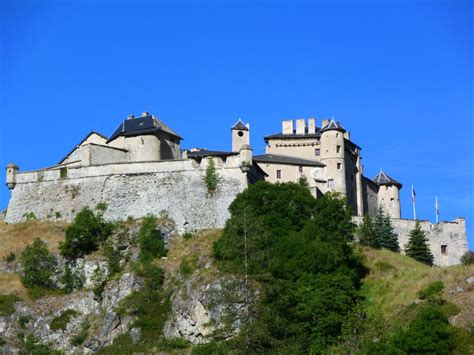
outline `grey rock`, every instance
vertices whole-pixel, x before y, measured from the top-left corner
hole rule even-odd
[[[472,276],[468,278],[464,281],[469,284],[474,284],[474,276]]]
[[[137,344],[140,339],[141,335],[141,329],[139,328],[132,328],[130,331],[130,335],[133,344]]]

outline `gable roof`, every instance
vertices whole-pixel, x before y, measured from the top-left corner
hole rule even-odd
[[[336,121],[333,119],[331,119],[329,123],[323,127],[321,128],[321,132],[325,131],[334,130],[338,130],[343,132],[347,131],[345,129],[340,122]]]
[[[381,170],[380,171],[372,180],[374,182],[380,186],[383,185],[394,185],[398,187],[399,189],[402,188],[402,184],[385,173]]]
[[[99,136],[105,140],[107,140],[107,137],[100,133],[95,131],[91,131],[90,133],[83,138],[79,144],[78,144],[61,159],[58,163],[59,164],[60,164],[65,160],[80,146],[92,135],[95,134]]]
[[[308,129],[306,126],[305,130],[305,134],[296,134],[296,132],[294,129],[293,133],[288,134],[280,133],[273,134],[265,136],[264,139],[266,143],[269,139],[293,139],[316,138],[320,138],[320,128],[316,126],[316,130],[315,133],[308,133]]]
[[[142,135],[153,134],[162,131],[181,140],[182,138],[168,126],[164,122],[157,118],[152,115],[148,115],[139,117],[127,119],[122,122],[112,135],[107,141],[106,143],[110,142],[121,136],[130,137]]]
[[[192,151],[193,152],[189,151],[188,152],[187,154],[188,158],[200,158],[214,156],[221,157],[225,157],[235,155],[239,155],[239,152],[216,151],[213,150],[201,149],[200,150]]]
[[[293,165],[312,166],[319,167],[323,167],[326,165],[318,161],[313,160],[305,159],[289,156],[278,155],[272,154],[265,154],[261,155],[253,156],[253,160],[258,163],[280,164]]]
[[[239,117],[239,120],[232,126],[231,130],[243,130],[248,131],[249,129]]]

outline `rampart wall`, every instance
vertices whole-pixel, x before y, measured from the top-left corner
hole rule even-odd
[[[428,221],[419,221],[422,229],[425,231],[429,241],[430,249],[434,257],[434,264],[440,266],[447,266],[456,265],[461,263],[461,257],[469,250],[467,240],[465,221],[463,218],[458,218],[451,222],[441,222],[437,224],[433,224]],[[408,219],[391,219],[392,224],[398,236],[400,248],[404,254],[405,245],[408,243],[410,231],[414,229],[416,221]],[[354,222],[358,225],[362,223],[362,217],[353,217]]]
[[[78,212],[85,206],[93,208],[100,202],[105,202],[108,207],[104,215],[107,220],[123,220],[129,217],[138,218],[151,214],[155,215],[166,214],[175,221],[179,229],[196,230],[215,228],[222,228],[229,216],[228,207],[238,193],[242,192],[247,186],[247,177],[230,157],[225,163],[218,161],[217,171],[220,178],[217,189],[214,193],[209,193],[203,179],[208,161],[204,158],[200,164],[190,160],[182,160],[151,162],[119,163],[96,166],[60,168],[21,173],[17,174],[17,183],[12,193],[5,220],[10,223],[20,222],[25,219],[25,214],[30,212],[40,219],[60,220],[71,221]]]

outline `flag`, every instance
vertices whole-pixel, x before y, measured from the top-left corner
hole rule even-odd
[[[416,195],[413,185],[412,186],[412,202],[415,203],[416,197]]]

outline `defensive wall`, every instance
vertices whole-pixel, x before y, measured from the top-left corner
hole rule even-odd
[[[30,172],[18,173],[5,218],[9,224],[23,221],[28,213],[33,213],[38,219],[71,221],[83,207],[95,208],[102,201],[108,206],[103,217],[110,221],[124,220],[129,217],[138,218],[151,214],[155,215],[166,214],[176,222],[178,229],[197,230],[223,227],[229,216],[228,207],[238,193],[242,192],[247,186],[247,176],[239,167],[238,157],[230,157],[225,160],[215,159],[219,181],[215,192],[210,193],[204,181],[204,175],[208,162],[208,158],[198,162],[191,160],[181,160],[146,162],[130,162],[81,167],[76,166],[51,168]]]
[[[448,266],[460,264],[462,256],[469,250],[468,245],[464,218],[458,218],[450,222],[444,221],[436,224],[423,220],[419,220],[422,230],[426,232],[431,252],[434,257],[434,264],[440,266]],[[395,232],[398,236],[399,246],[403,254],[407,243],[408,243],[410,231],[414,229],[417,221],[409,219],[391,219],[392,224]],[[358,225],[362,223],[362,217],[353,217],[354,222]]]

